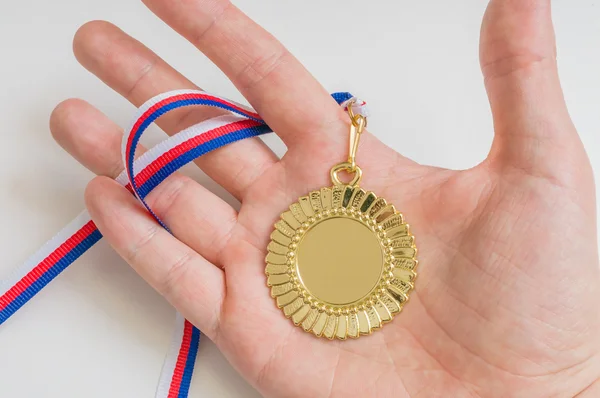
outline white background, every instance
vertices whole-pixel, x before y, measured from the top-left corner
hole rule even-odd
[[[486,0],[434,0],[324,1],[240,0],[235,3],[281,39],[330,91],[348,90],[368,100],[372,111],[370,130],[396,149],[422,163],[453,168],[469,168],[485,158],[492,139],[492,123],[478,65],[478,36]],[[71,38],[80,24],[93,19],[107,19],[142,41],[207,90],[241,100],[226,78],[199,53],[149,12],[139,1],[111,0],[3,1],[0,10],[0,240],[3,246],[0,264],[0,279],[83,209],[82,193],[92,175],[75,162],[52,141],[47,124],[50,112],[59,101],[71,97],[85,98],[122,125],[127,124],[134,108],[78,65],[71,52]],[[0,397],[152,397],[170,337],[174,311],[121,261],[105,243],[98,244],[0,329]],[[554,7],[561,76],[569,108],[597,172],[600,168],[600,3],[593,0],[555,0]],[[210,342],[202,342],[191,397],[253,397],[258,396],[229,366]],[[202,181],[224,195],[213,183],[196,173]],[[281,151],[282,145],[272,137],[267,140]],[[160,137],[155,129],[153,143]]]

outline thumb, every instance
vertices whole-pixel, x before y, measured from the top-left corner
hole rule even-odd
[[[556,161],[565,157],[580,158],[583,150],[580,140],[568,114],[558,76],[554,32],[551,16],[551,0],[491,0],[483,20],[480,45],[480,59],[494,120],[495,136],[489,159],[492,165],[498,167],[513,167],[532,175],[564,181],[569,176],[566,169]]]

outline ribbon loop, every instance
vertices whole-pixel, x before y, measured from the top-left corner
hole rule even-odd
[[[253,109],[218,96],[195,90],[180,90],[159,95],[151,99],[139,108],[124,138],[122,147],[125,169],[115,180],[131,191],[162,226],[168,230],[167,226],[159,219],[145,201],[146,196],[166,178],[182,167],[200,156],[230,143],[271,132],[270,128]],[[19,267],[6,279],[0,282],[0,326],[5,322],[70,265],[103,237],[86,211],[73,221]],[[157,398],[186,398],[188,394],[201,332],[178,313],[172,345],[165,362],[156,395]],[[161,116],[180,107],[200,105],[217,107],[226,110],[229,114],[205,121],[182,131],[159,144],[134,161],[135,152],[141,137],[148,127]],[[342,106],[354,97],[348,93],[336,93],[331,96]],[[354,112],[365,112],[363,103]]]

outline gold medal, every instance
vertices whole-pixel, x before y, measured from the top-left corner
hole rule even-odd
[[[347,107],[351,117],[350,152],[348,161],[334,166],[330,172],[334,186],[322,188],[298,199],[281,216],[271,237],[266,258],[267,283],[278,306],[294,324],[317,336],[343,340],[349,337],[355,338],[379,329],[401,311],[413,288],[417,263],[414,239],[401,213],[384,199],[358,186],[363,173],[354,161],[361,133],[366,125],[366,117],[352,113],[352,103]],[[354,175],[348,184],[342,183],[337,175],[342,170]]]

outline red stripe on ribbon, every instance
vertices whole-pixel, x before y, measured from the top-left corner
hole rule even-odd
[[[0,296],[0,311],[4,309],[30,286],[74,248],[78,245],[97,229],[94,223],[91,221],[83,227],[67,240],[52,253],[2,296]],[[167,164],[191,148],[194,148],[209,141],[232,132],[261,125],[261,123],[253,120],[242,120],[219,127],[202,134],[182,143],[160,156],[140,172],[136,177],[136,185],[141,186]],[[125,187],[133,193],[130,183]]]
[[[140,187],[166,165],[178,157],[182,154],[187,152],[191,149],[217,138],[233,132],[262,125],[262,123],[248,119],[231,123],[208,131],[198,136],[192,138],[174,147],[167,152],[158,157],[158,158],[136,175],[135,180],[137,186]]]
[[[91,235],[98,228],[91,220],[72,236],[62,244],[9,290],[5,294],[0,297],[0,311],[4,310],[5,308],[34,283],[64,257],[83,241]]]
[[[261,117],[256,113],[251,112],[234,104],[209,95],[201,94],[183,94],[172,97],[166,99],[157,103],[148,109],[137,121],[131,131],[128,140],[126,151],[126,158],[129,160],[132,141],[140,127],[148,118],[151,115],[157,110],[168,104],[182,100],[191,99],[202,99],[215,101],[233,108],[245,114],[251,115],[252,117],[259,118]]]
[[[186,320],[184,326],[184,331],[181,346],[177,360],[169,391],[168,398],[178,398],[181,384],[184,374],[189,352],[193,330],[193,326],[190,322]]]

